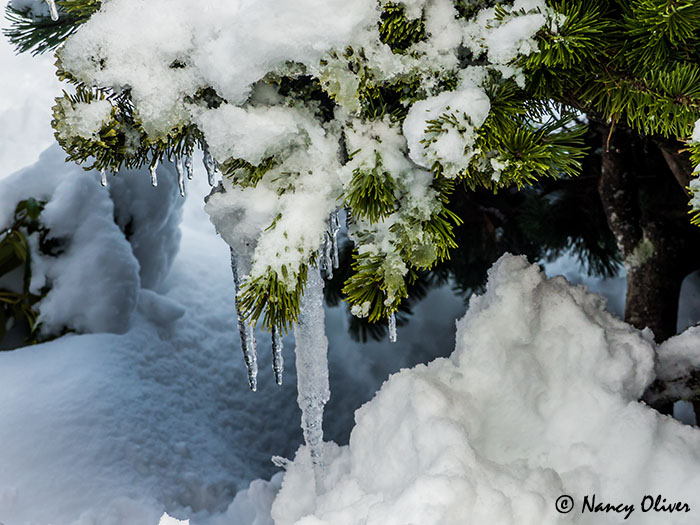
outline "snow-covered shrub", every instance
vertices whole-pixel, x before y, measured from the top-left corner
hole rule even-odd
[[[17,202],[12,223],[0,229],[0,342],[2,342],[8,330],[12,329],[16,323],[25,323],[29,333],[27,340],[31,342],[35,341],[36,313],[34,309],[35,304],[43,298],[45,290],[30,292],[31,276],[31,251],[28,238],[32,238],[34,247],[43,253],[49,255],[57,248],[54,243],[46,241],[49,231],[38,222],[38,217],[46,203],[30,198]]]
[[[123,332],[128,328],[131,315],[137,304],[139,289],[156,287],[166,275],[178,248],[182,200],[177,193],[176,175],[172,166],[166,167],[171,177],[164,177],[158,190],[141,192],[146,186],[151,190],[147,173],[129,172],[108,191],[100,185],[99,176],[65,163],[58,147],[54,147],[44,152],[36,164],[0,181],[0,231],[8,228],[14,220],[13,214],[18,203],[30,199],[44,203],[36,218],[37,226],[26,237],[30,266],[14,275],[13,282],[21,282],[26,274],[28,292],[39,299],[31,304],[36,318],[36,335],[41,340],[67,331],[90,332]]]
[[[575,173],[580,152],[580,130],[567,129],[568,115],[544,131],[529,124],[537,110],[515,108],[517,104],[492,104],[500,97],[521,97],[513,79],[518,69],[506,63],[537,51],[539,31],[555,31],[564,18],[542,0],[517,1],[503,13],[490,9],[477,22],[452,0],[428,0],[399,3],[372,0],[282,3],[270,0],[241,5],[218,1],[205,10],[198,4],[157,0],[136,5],[130,0],[58,2],[59,16],[55,29],[34,27],[35,3],[13,1],[15,26],[7,35],[23,49],[40,44],[57,47],[59,76],[76,87],[54,106],[56,137],[71,159],[107,172],[148,165],[154,173],[165,159],[176,156],[190,166],[193,149],[202,147],[211,183],[215,184],[217,166],[225,178],[207,207],[218,230],[232,247],[241,266],[240,313],[249,321],[261,320],[267,330],[288,330],[297,319],[308,264],[317,262],[316,251],[334,231],[335,212],[344,205],[351,206],[350,236],[356,247],[352,276],[346,282],[345,293],[355,312],[375,321],[392,317],[417,271],[431,268],[455,247],[452,228],[461,221],[447,206],[456,177],[489,188],[503,187],[555,172]],[[501,142],[497,137],[538,144],[537,162]],[[476,59],[493,47],[501,34],[513,41],[480,65],[463,60],[467,51]],[[333,265],[333,248],[324,247],[323,266]],[[479,40],[472,34],[488,30],[497,35]],[[234,216],[249,219],[242,239],[240,225]],[[480,42],[468,50],[466,41]],[[504,168],[520,165],[512,174]]]

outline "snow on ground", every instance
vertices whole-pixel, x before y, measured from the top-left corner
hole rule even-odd
[[[228,247],[216,236],[202,206],[207,179],[200,168],[189,188],[183,214],[181,248],[169,276],[152,289],[136,289],[137,301],[127,333],[70,335],[49,343],[0,354],[0,522],[9,525],[103,525],[156,524],[164,512],[195,525],[272,525],[270,507],[281,482],[280,473],[270,482],[262,481],[278,471],[269,460],[273,454],[291,458],[301,442],[291,339],[285,339],[286,369],[283,387],[274,386],[268,338],[260,338],[260,383],[257,395],[249,391],[235,325]],[[459,411],[445,416],[463,417],[461,406],[475,418],[466,421],[482,430],[461,437],[447,422],[445,431],[431,432],[449,445],[452,438],[466,442],[461,463],[480,475],[488,472],[488,461],[506,461],[496,455],[499,447],[512,455],[500,474],[488,473],[494,488],[503,480],[517,498],[522,496],[509,476],[525,476],[534,494],[550,498],[534,507],[546,524],[553,488],[576,488],[576,477],[548,456],[544,446],[527,450],[528,441],[547,439],[538,433],[528,392],[517,391],[528,380],[543,409],[562,420],[549,428],[561,442],[560,457],[567,446],[581,457],[594,457],[577,488],[600,473],[599,443],[582,434],[577,444],[567,432],[580,431],[578,421],[564,419],[565,408],[614,429],[614,416],[638,422],[639,432],[658,432],[665,437],[660,454],[676,439],[678,450],[687,448],[690,431],[617,405],[632,395],[628,385],[622,389],[623,398],[603,394],[588,374],[583,376],[576,392],[589,388],[619,412],[603,412],[598,420],[578,406],[558,405],[551,399],[562,394],[560,382],[544,383],[560,389],[547,393],[541,378],[551,378],[557,365],[571,385],[565,351],[573,343],[567,330],[552,326],[559,364],[549,366],[543,357],[547,340],[541,335],[542,349],[524,336],[518,344],[532,366],[507,366],[506,354],[483,351],[469,361],[470,377],[485,380],[494,390],[456,390],[447,406]],[[352,413],[371,398],[390,373],[449,354],[454,347],[454,319],[464,311],[462,300],[445,287],[434,290],[416,308],[410,323],[399,330],[399,343],[375,342],[362,345],[349,342],[344,308],[327,310],[331,391],[324,428],[326,439],[344,445],[354,424]],[[372,433],[384,429],[398,447],[398,438],[426,440],[417,422],[425,415],[411,390],[414,380],[391,379],[376,401],[357,412],[364,441],[378,444],[389,438]],[[46,187],[85,185],[105,194],[85,202],[85,208],[99,206],[109,193],[98,186],[99,177],[62,165],[55,149],[24,175],[42,177]],[[161,235],[171,240],[156,247],[158,232],[151,229],[131,237],[148,239],[152,249],[139,257],[139,269],[167,264],[179,211],[169,206],[157,222],[170,224]],[[124,196],[118,189],[122,183],[109,178],[113,200],[133,206],[124,217],[140,213],[136,201],[154,191],[164,191],[176,176],[165,170],[158,190],[146,186],[137,194]],[[385,475],[417,480],[404,497],[420,502],[421,494],[433,495],[432,480],[423,485],[421,468],[407,474],[408,464]],[[352,475],[342,474],[349,452],[329,446],[338,456],[331,471],[340,480],[362,475],[366,463],[357,463]],[[278,508],[284,508],[304,478],[303,465],[292,470]],[[325,520],[336,496],[346,498],[340,483],[316,509]],[[617,357],[612,347],[605,387],[615,392]],[[489,325],[508,326],[514,322],[493,308],[477,315],[495,318]],[[382,417],[396,416],[395,425],[361,423],[375,411]],[[569,257],[552,265],[573,277],[575,261]],[[509,391],[503,407],[486,398]],[[429,427],[442,428],[441,417],[426,420]],[[594,359],[606,346],[585,348]],[[611,290],[611,284],[588,280],[592,286]],[[429,370],[443,370],[446,360],[429,365]],[[587,315],[610,322],[602,313],[588,310]],[[425,440],[427,462],[435,444]],[[557,470],[560,480],[552,473],[540,473],[547,465]],[[644,368],[632,359],[626,363],[631,370]],[[462,344],[450,363],[466,354]],[[405,376],[426,374],[423,365]],[[33,185],[7,184],[26,192]],[[524,400],[511,406],[506,401],[520,395]],[[298,498],[297,504],[316,505],[307,498]],[[459,341],[474,339],[462,330]],[[583,314],[570,307],[572,320]],[[440,399],[430,386],[424,393]],[[562,296],[572,293],[560,282]],[[398,483],[394,495],[408,488]],[[404,408],[392,405],[399,396]],[[289,510],[287,522],[299,514]],[[459,465],[450,455],[442,460]],[[502,338],[512,332],[499,328]],[[594,402],[584,396],[576,403]],[[427,518],[419,524],[440,523]],[[406,381],[405,388],[389,386]]]
[[[261,374],[258,394],[249,392],[235,325],[232,281],[227,247],[216,235],[203,209],[203,196],[208,190],[203,171],[199,169],[190,185],[183,215],[181,249],[169,276],[153,290],[136,289],[137,302],[127,333],[71,335],[40,345],[0,354],[0,495],[0,521],[6,525],[38,524],[155,524],[165,510],[177,518],[191,517],[194,524],[217,524],[238,490],[260,476],[269,477],[277,471],[270,461],[272,455],[292,456],[301,441],[291,340],[285,340],[286,368],[283,387],[274,384],[268,338],[259,338]],[[415,310],[416,321],[400,331],[404,346],[381,343],[355,344],[348,340],[346,311],[338,307],[328,311],[332,396],[327,408],[326,438],[347,443],[354,410],[371,397],[387,375],[401,367],[412,366],[454,347],[453,319],[463,310],[462,300],[444,288],[433,291]],[[84,212],[108,205],[108,191],[99,187],[99,176],[62,164],[60,154],[53,148],[32,168],[3,180],[3,200],[15,200],[40,187],[50,196],[58,186],[85,187],[98,192],[83,203]],[[132,249],[138,253],[137,239],[150,239],[151,253],[142,253],[134,267],[142,270],[161,264],[165,270],[173,241],[154,244],[159,238],[151,227],[131,235]],[[145,210],[136,201],[156,191],[166,191],[173,173],[162,173],[158,190],[144,187],[139,195],[124,195],[118,180],[108,179],[113,200],[132,206],[123,217],[137,216]],[[64,305],[92,310],[94,299],[76,295]],[[243,517],[252,500],[239,498],[232,508],[235,516]],[[254,490],[263,482],[256,482],[252,491],[270,506],[271,491]],[[106,265],[103,276],[84,276],[92,281],[109,277],[110,265]],[[156,214],[147,224],[169,222]],[[172,225],[161,232],[161,237],[172,237]],[[29,183],[31,177],[38,177],[44,184]],[[171,220],[180,213],[169,207]]]
[[[287,369],[282,388],[274,386],[268,338],[260,338],[260,392],[250,393],[236,332],[228,249],[215,233],[201,206],[208,188],[201,169],[188,189],[183,215],[181,248],[169,276],[152,290],[137,289],[137,303],[127,333],[70,335],[49,343],[0,354],[0,521],[6,525],[156,524],[164,512],[195,525],[271,525],[270,507],[281,482],[279,473],[271,482],[262,481],[278,472],[269,460],[273,454],[291,458],[301,443],[291,340],[285,339]],[[486,297],[514,296],[511,305],[478,308],[461,323],[459,351],[448,361],[440,360],[393,377],[374,401],[356,414],[358,425],[350,449],[327,446],[335,456],[329,475],[339,483],[317,502],[299,496],[299,483],[304,483],[303,451],[289,475],[276,510],[288,524],[308,510],[334,525],[344,522],[327,518],[334,505],[343,500],[359,513],[369,512],[379,482],[387,484],[385,509],[406,504],[420,524],[452,522],[419,516],[421,512],[440,512],[451,491],[439,480],[425,479],[426,465],[455,476],[455,487],[464,487],[479,503],[499,489],[530,506],[543,524],[556,517],[551,511],[556,490],[612,487],[606,495],[625,497],[624,476],[604,463],[616,450],[614,442],[597,439],[593,429],[606,436],[625,435],[627,421],[648,439],[648,449],[633,446],[618,460],[629,467],[639,453],[639,483],[626,488],[639,491],[661,457],[649,456],[652,445],[669,455],[669,469],[681,462],[694,465],[689,456],[696,432],[659,418],[632,402],[648,375],[643,339],[596,309],[600,303],[561,283],[536,285],[545,291],[535,300],[508,281],[502,272]],[[454,319],[464,311],[462,300],[445,287],[433,290],[416,308],[411,322],[399,330],[399,344],[349,342],[344,308],[327,310],[331,396],[326,412],[325,438],[347,444],[355,410],[371,398],[390,373],[448,354],[454,347]],[[80,175],[68,165],[62,173],[50,153],[40,160],[59,185],[75,184],[70,177],[87,178],[99,191],[97,174]],[[165,265],[173,240],[139,259],[145,264]],[[606,346],[600,325],[629,339],[626,347]],[[556,324],[550,303],[578,328],[574,331]],[[397,457],[379,445],[386,441],[405,453],[398,466],[385,463]],[[514,268],[513,281],[536,282],[532,270]],[[496,336],[487,336],[469,316],[488,321]],[[679,485],[659,485],[674,498],[686,497]],[[549,318],[549,332],[530,333],[528,326],[538,326]],[[470,379],[444,382],[445,369]],[[487,337],[503,337],[500,345],[476,344]],[[573,258],[559,262],[561,271],[573,272]],[[516,306],[533,319],[517,324]],[[410,470],[409,454],[425,456]],[[585,312],[575,309],[572,297],[587,305]],[[110,178],[116,203],[120,183]],[[400,440],[420,443],[421,454]],[[472,472],[474,486],[458,480]],[[160,188],[176,175],[165,171]],[[466,351],[466,341],[478,348],[476,355]],[[596,378],[596,359],[606,359]],[[173,207],[167,216],[176,221],[179,212]],[[436,504],[419,504],[435,494]],[[565,383],[577,394],[566,398]],[[356,492],[344,492],[361,478]],[[433,413],[432,398],[444,413]],[[595,342],[587,339],[588,330],[597,333]],[[93,199],[84,204],[88,208],[103,201]],[[23,173],[41,173],[41,165]],[[492,485],[478,485],[481,475]],[[124,200],[134,206],[135,194]]]

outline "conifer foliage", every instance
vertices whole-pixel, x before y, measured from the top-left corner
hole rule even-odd
[[[18,51],[43,52],[56,49],[58,74],[69,86],[54,108],[53,128],[69,159],[106,172],[147,165],[154,170],[165,158],[190,158],[197,147],[208,153],[208,171],[220,170],[224,180],[208,199],[207,209],[222,236],[245,261],[246,276],[238,296],[246,320],[285,331],[297,320],[308,264],[319,260],[318,247],[333,234],[327,216],[344,208],[354,249],[352,271],[342,288],[355,314],[376,322],[395,313],[418,273],[449,257],[456,245],[454,227],[462,222],[451,199],[456,185],[493,190],[524,186],[545,178],[572,178],[580,172],[587,123],[594,121],[660,141],[693,166],[700,163],[700,2],[692,0],[516,0],[512,3],[483,0],[364,0],[353,3],[304,1],[275,9],[273,0],[261,2],[271,19],[253,18],[215,1],[200,23],[187,24],[199,7],[176,1],[143,3],[126,0],[58,0],[59,21],[52,21],[42,2],[12,1],[6,13],[13,26],[5,32]],[[700,184],[686,171],[688,197],[700,225]],[[309,19],[332,15],[327,28],[315,26]],[[246,32],[259,40],[245,48]],[[160,36],[160,23],[172,27]]]

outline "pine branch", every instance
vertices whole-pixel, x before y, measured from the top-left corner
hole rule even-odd
[[[5,17],[10,23],[10,28],[3,29],[3,33],[14,47],[17,53],[22,53],[30,51],[32,55],[38,55],[56,49],[96,12],[101,7],[101,0],[59,0],[56,2],[59,13],[59,20],[53,21],[49,16],[43,17],[32,17],[29,12],[24,12],[13,8],[9,3],[6,7]]]

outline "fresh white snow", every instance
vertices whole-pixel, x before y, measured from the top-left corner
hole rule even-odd
[[[522,258],[505,255],[492,267],[486,294],[472,298],[467,315],[457,323],[457,350],[447,359],[441,359],[392,375],[373,399],[356,412],[356,424],[346,448],[327,444],[323,491],[315,497],[308,488],[313,481],[308,451],[302,446],[282,481],[282,488],[271,509],[275,525],[402,525],[407,523],[453,525],[492,523],[503,525],[572,523],[585,524],[620,523],[617,513],[582,513],[582,498],[595,494],[606,502],[635,504],[634,524],[697,523],[700,501],[696,488],[700,482],[700,432],[656,412],[637,401],[654,374],[654,344],[649,332],[640,332],[606,312],[601,297],[569,284],[561,277],[547,280],[539,268]],[[691,513],[642,512],[641,500],[650,493],[690,504]],[[571,495],[577,505],[572,515],[557,514],[554,503],[561,495]],[[700,342],[697,333],[689,333],[696,352]]]
[[[539,271],[518,259],[504,259],[493,273],[488,293],[475,301],[459,328],[457,351],[450,357],[393,376],[373,401],[360,410],[349,448],[326,442],[322,495],[315,497],[303,447],[287,473],[273,514],[279,523],[358,523],[353,516],[413,516],[413,523],[442,523],[432,515],[477,519],[449,499],[460,489],[459,501],[470,501],[499,523],[509,523],[509,512],[530,513],[541,523],[557,519],[552,510],[557,491],[604,491],[608,498],[640,498],[639,491],[652,490],[690,501],[697,431],[658,416],[634,401],[650,378],[652,342],[602,311],[602,301],[559,280],[545,281]],[[291,457],[301,440],[295,403],[296,368],[289,366],[283,388],[274,386],[269,338],[262,338],[260,392],[249,393],[243,363],[235,344],[234,296],[228,250],[218,240],[201,208],[201,198],[208,190],[203,172],[188,187],[190,197],[184,211],[182,245],[171,275],[154,283],[156,291],[140,288],[128,333],[69,335],[50,343],[0,354],[0,443],[0,519],[7,524],[156,524],[164,512],[195,525],[271,525],[270,506],[282,482],[279,474],[270,482],[253,479],[275,473],[268,459],[275,454]],[[352,411],[372,394],[389,372],[433,359],[436,346],[449,352],[452,317],[443,309],[448,302],[453,316],[464,306],[443,288],[421,303],[393,349],[374,343],[365,346],[348,344],[344,313],[338,309],[328,310],[331,385],[335,391],[326,408],[325,439],[344,441]],[[16,176],[3,179],[2,199],[17,199],[42,189],[49,198],[57,187],[87,187],[103,193],[81,212],[116,202],[130,203],[131,215],[150,207],[135,200],[166,188],[150,189],[147,172],[140,172],[139,183],[123,180],[135,193],[119,195],[120,177],[110,178],[109,191],[99,186],[99,177],[56,162],[56,151],[51,149],[37,166],[24,172],[26,182],[33,171],[43,184],[15,184]],[[171,185],[167,205],[144,223],[141,264],[167,267],[179,221],[177,175],[172,167],[166,179]],[[76,199],[66,188],[56,210]],[[95,299],[75,299],[86,311]],[[570,273],[571,262],[551,266]]]

